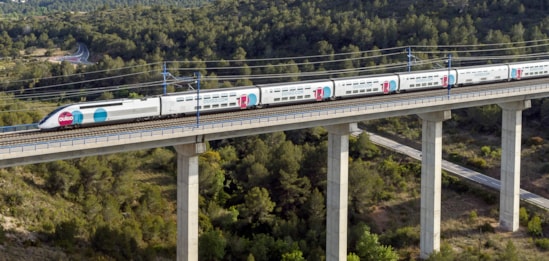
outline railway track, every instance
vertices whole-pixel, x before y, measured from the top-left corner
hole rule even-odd
[[[186,116],[188,117],[168,118],[148,121],[124,123],[111,125],[106,125],[57,131],[38,131],[40,130],[11,132],[0,134],[0,147],[3,147],[44,142],[63,139],[74,139],[95,136],[110,135],[118,133],[133,132],[182,126],[191,126],[196,125],[196,116]],[[443,96],[447,95],[447,89],[440,89],[438,90],[421,91],[392,95],[372,96],[326,102],[321,102],[275,107],[209,114],[200,115],[200,123],[202,124],[242,119],[247,119],[289,114],[310,111],[316,111],[344,107],[350,107],[368,104],[384,103],[408,99],[414,99]],[[549,81],[546,79],[535,79],[531,80],[516,81],[493,84],[479,85],[453,88],[450,94],[458,94],[476,92],[480,91],[502,89],[527,85],[544,84]]]

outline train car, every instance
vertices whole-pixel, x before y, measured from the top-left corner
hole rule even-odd
[[[462,67],[456,68],[457,74],[457,78],[456,85],[461,86],[479,84],[483,84],[487,83],[494,82],[508,81],[509,75],[509,66],[505,64],[496,64],[494,65],[489,65],[466,67]]]
[[[252,86],[242,87],[216,89],[209,89],[197,91],[190,91],[170,94],[162,96],[161,99],[162,106],[161,111],[161,116],[182,116],[196,114],[198,109],[201,113],[205,113],[219,111],[225,111],[252,108],[258,106],[260,99],[260,91],[258,87]]]
[[[334,82],[334,96],[336,99],[357,96],[364,96],[371,95],[386,94],[398,92],[398,76],[394,74],[388,74],[384,75],[362,76],[358,77],[336,78],[331,80]]]
[[[398,73],[395,74],[399,76],[399,92],[413,91],[420,90],[442,88],[447,88],[449,84],[454,85],[456,84],[456,75],[457,73],[455,69],[439,69],[437,70],[421,71]]]
[[[508,64],[509,66],[509,78],[513,80],[527,79],[530,78],[545,77],[549,76],[549,61],[545,60],[539,60],[541,61],[522,62],[516,63],[512,63]]]
[[[327,100],[334,98],[332,96],[334,92],[333,81],[329,80],[319,80],[317,81],[308,81],[289,83],[258,85],[261,91],[261,106],[275,106],[293,103],[303,103]]]
[[[97,124],[104,124],[125,121],[145,120],[158,117],[160,116],[160,97],[151,97],[140,99],[123,99],[92,102],[86,102],[68,105],[60,107],[50,113],[39,122],[38,127],[43,130],[62,129],[72,128]]]

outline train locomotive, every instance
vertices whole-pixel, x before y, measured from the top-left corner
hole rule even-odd
[[[538,61],[451,68],[410,72],[404,72],[320,80],[258,85],[239,87],[201,90],[199,94],[195,91],[172,93],[159,96],[136,99],[121,99],[87,102],[65,105],[57,108],[42,119],[38,124],[39,130],[56,130],[104,124],[114,124],[122,122],[148,120],[169,117],[179,117],[196,115],[198,109],[202,113],[229,111],[323,101],[377,95],[390,94],[411,91],[453,87],[544,77],[549,77],[549,61],[543,60]]]

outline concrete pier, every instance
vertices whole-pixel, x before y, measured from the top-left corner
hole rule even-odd
[[[328,134],[328,152],[327,195],[327,222],[326,245],[326,261],[338,261],[347,259],[347,238],[348,216],[348,173],[349,151],[349,134],[358,130],[356,122],[351,124],[344,124],[327,126]]]
[[[199,197],[199,154],[205,151],[205,143],[193,143],[173,146],[177,152],[177,251],[177,261],[198,261],[198,237]]]
[[[519,210],[520,188],[520,168],[522,120],[522,111],[531,107],[531,100],[521,101],[497,104],[502,108],[502,140],[501,163],[501,176],[499,221],[500,227],[508,231],[517,231],[519,227]]]
[[[442,121],[450,119],[451,115],[450,111],[439,111],[422,114],[418,114],[422,121],[422,157],[421,180],[421,198],[420,221],[420,258],[426,258],[435,251],[439,251],[440,247],[440,231],[441,209],[441,174],[442,152]]]

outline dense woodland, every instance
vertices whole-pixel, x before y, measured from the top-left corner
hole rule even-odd
[[[209,2],[208,0],[90,0],[84,1],[62,0],[0,0],[0,13],[11,19],[16,19],[22,17],[37,15],[48,15],[54,12],[89,12],[101,9],[109,9],[134,6],[137,5],[147,6],[158,5],[162,5],[176,7],[195,7],[203,5]]]
[[[1,4],[0,38],[0,126],[37,122],[48,111],[40,108],[70,101],[156,94],[147,88],[113,91],[107,95],[87,92],[103,86],[120,86],[160,80],[162,62],[169,61],[173,74],[187,76],[177,68],[194,69],[209,77],[222,73],[207,69],[211,67],[226,67],[225,75],[285,74],[295,72],[329,71],[336,67],[345,69],[403,62],[407,56],[382,56],[364,61],[349,59],[337,63],[315,62],[315,55],[326,55],[335,61],[335,54],[346,53],[350,59],[361,51],[412,46],[469,46],[470,53],[460,53],[457,58],[487,55],[481,44],[497,44],[504,56],[548,52],[547,44],[523,49],[527,42],[549,38],[549,1],[472,1],[398,1],[376,1],[219,0],[211,4],[204,1],[185,1],[185,6],[179,4],[151,5],[151,1],[83,1],[28,2],[27,11],[9,9],[22,3]],[[17,231],[0,227],[0,243],[7,254],[21,244],[28,249],[42,246],[54,252],[52,259],[137,260],[174,259],[176,242],[175,155],[172,147],[0,169],[0,220],[15,216],[19,224],[37,235],[37,239],[13,239],[7,236]],[[325,247],[326,157],[327,143],[326,130],[315,128],[210,142],[207,152],[200,156],[200,260],[323,260]],[[410,260],[418,257],[419,233],[418,203],[420,163],[378,149],[363,135],[351,138],[349,172],[349,260]],[[453,248],[443,243],[441,254],[433,255],[432,260],[517,260],[519,254],[530,254],[533,260],[541,259],[549,248],[547,221],[543,213],[523,208],[520,223],[527,228],[531,248],[515,246],[512,240],[486,241],[481,250],[473,247]],[[499,135],[498,106],[462,110],[450,124],[463,127],[472,126],[479,133]],[[47,57],[61,51],[72,52],[78,42],[90,48],[92,65],[48,62],[33,54],[43,48]],[[475,194],[487,204],[497,205],[495,195],[444,174],[444,187],[463,197]],[[395,209],[411,211],[395,216],[384,228],[372,220],[372,212],[383,202],[400,202]],[[525,116],[541,127],[549,125],[549,102],[538,100]],[[82,95],[47,102],[38,98],[14,99],[27,94],[43,94],[44,86],[49,91],[81,91]],[[411,133],[419,121],[411,119],[393,120],[376,121],[378,130],[384,125],[403,126]],[[482,221],[471,211],[472,231],[495,232],[488,221]],[[498,157],[497,150],[487,147],[481,159],[472,162],[474,167],[487,168],[480,163]],[[252,79],[230,82],[204,82],[204,88],[250,84]],[[546,159],[549,150],[540,136],[540,160]],[[307,57],[305,63],[274,58]],[[538,171],[542,176],[549,171],[548,164]],[[434,58],[427,52],[418,55],[423,59]],[[112,78],[117,74],[136,75],[122,78]],[[497,213],[485,214],[497,218]]]

